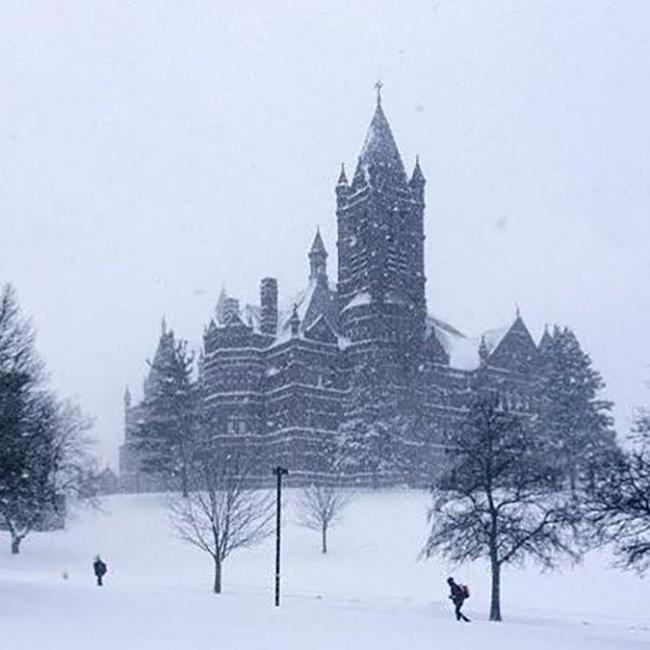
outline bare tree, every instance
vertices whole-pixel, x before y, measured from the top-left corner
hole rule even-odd
[[[585,507],[587,530],[591,537],[591,541],[597,544],[612,543],[620,565],[626,568],[633,568],[643,575],[650,566],[650,412],[644,411],[637,418],[632,439],[633,445],[630,450],[612,456],[610,465],[600,467],[600,475],[596,476],[586,498]]]
[[[317,485],[311,485],[302,489],[298,498],[298,524],[321,533],[321,552],[326,555],[328,549],[327,538],[328,530],[340,520],[342,511],[349,502],[351,496],[338,487]]]
[[[259,543],[272,533],[273,501],[271,494],[266,491],[256,490],[250,486],[250,461],[242,455],[234,453],[220,453],[213,449],[202,455],[189,479],[189,489],[187,498],[173,498],[170,504],[171,520],[180,538],[210,555],[214,564],[213,593],[221,593],[222,583],[223,563],[230,554],[237,549],[250,547]]]
[[[487,558],[492,572],[490,620],[501,621],[501,568],[507,564],[521,562],[528,558],[536,560],[546,567],[552,567],[561,553],[577,560],[578,555],[573,545],[573,530],[579,519],[578,511],[568,497],[556,490],[558,469],[550,465],[543,438],[533,426],[503,408],[497,394],[477,394],[462,425],[450,433],[447,441],[450,463],[438,478],[434,494],[434,502],[429,514],[431,529],[424,551],[427,556],[437,552],[456,563]]]

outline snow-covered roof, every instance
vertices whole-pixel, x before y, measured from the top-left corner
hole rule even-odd
[[[292,338],[291,321],[295,309],[296,314],[300,322],[298,336],[302,335],[321,319],[325,319],[334,332],[337,332],[336,292],[321,278],[311,278],[304,289],[293,297],[278,313],[278,324],[275,345],[285,342]],[[436,337],[449,357],[449,365],[453,368],[461,370],[474,370],[480,366],[479,350],[483,340],[490,356],[494,352],[517,321],[517,318],[503,326],[487,330],[474,337],[469,337],[450,324],[432,315],[427,315],[427,335],[433,330]],[[237,307],[237,315],[242,322],[257,332],[261,332],[261,308],[257,305],[246,304],[241,307],[222,290],[217,311],[217,317],[228,311],[225,307],[233,308],[233,302]],[[372,296],[367,292],[363,291],[358,293],[343,307],[343,311],[352,307],[369,304]],[[339,347],[344,348],[350,343],[339,336]],[[397,302],[401,296],[391,295],[390,299]],[[217,324],[223,327],[226,323],[217,318]]]
[[[301,335],[316,323],[320,318],[324,317],[332,329],[336,329],[335,291],[322,277],[310,279],[306,288],[293,297],[278,313],[278,327],[276,343],[281,343],[291,338],[291,319],[295,310],[300,322],[299,335]]]
[[[370,304],[371,300],[371,296],[368,292],[362,291],[355,294],[349,302],[342,308],[342,312],[354,307]]]
[[[489,355],[494,352],[514,323],[513,321],[504,326],[488,330],[474,337],[468,337],[449,324],[429,314],[427,321],[428,332],[432,327],[439,341],[449,356],[451,367],[462,370],[474,370],[480,366],[479,347],[484,339]]]

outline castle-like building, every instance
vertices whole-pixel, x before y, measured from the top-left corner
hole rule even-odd
[[[329,276],[327,247],[318,231],[308,254],[306,288],[281,310],[276,279],[262,278],[258,305],[242,304],[222,291],[214,315],[205,330],[200,377],[205,410],[215,431],[233,444],[254,445],[260,450],[259,475],[268,475],[273,464],[287,465],[294,479],[312,480],[328,472],[324,457],[346,416],[346,401],[355,372],[364,364],[380,362],[390,369],[395,388],[411,398],[407,402],[434,425],[426,429],[433,449],[439,433],[458,422],[465,405],[463,397],[478,378],[498,388],[514,409],[529,410],[538,349],[518,312],[510,324],[472,339],[426,311],[424,246],[425,180],[418,159],[410,176],[406,172],[378,94],[376,107],[351,181],[342,167],[335,189],[336,203],[338,266],[335,280]],[[125,397],[125,441],[120,450],[120,476],[124,490],[155,489],[155,481],[141,472],[141,461],[134,447],[134,432],[144,414],[142,404],[133,405],[129,393]],[[170,333],[163,330],[157,356],[170,344]]]

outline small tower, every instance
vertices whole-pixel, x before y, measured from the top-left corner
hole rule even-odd
[[[278,284],[276,279],[268,277],[261,280],[260,289],[260,303],[261,309],[260,328],[263,334],[275,335],[277,330],[278,314]]]
[[[340,208],[346,202],[350,192],[350,188],[347,177],[345,171],[345,166],[343,162],[341,165],[341,170],[338,181],[336,187],[337,207]]]
[[[327,274],[327,259],[328,255],[323,242],[319,229],[318,228],[308,255],[310,266],[310,280],[316,280],[320,278],[326,278]]]
[[[366,167],[360,157],[358,160],[356,169],[353,178],[351,187],[351,191],[356,192],[368,185],[368,179],[366,174],[367,166]]]
[[[297,312],[297,306],[298,305],[294,304],[292,314],[289,320],[289,323],[292,337],[296,337],[299,333],[300,323],[300,319]]]
[[[480,367],[483,368],[487,367],[487,364],[489,355],[489,351],[484,336],[482,336],[481,339],[478,351],[480,363]]]
[[[426,182],[419,163],[419,156],[416,156],[416,160],[415,165],[409,184],[415,199],[419,204],[424,204],[424,190]]]
[[[547,323],[545,324],[544,331],[539,343],[538,347],[539,353],[543,356],[550,352],[553,344],[553,339],[549,331]]]

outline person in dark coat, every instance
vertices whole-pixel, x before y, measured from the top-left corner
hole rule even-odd
[[[454,604],[455,608],[455,613],[457,621],[461,621],[470,622],[470,619],[465,616],[461,611],[464,602],[467,597],[466,590],[456,583],[452,577],[449,577],[447,581],[450,588],[450,598]]]
[[[93,564],[94,573],[97,579],[97,586],[103,586],[103,577],[107,571],[107,566],[98,555],[95,560]]]

